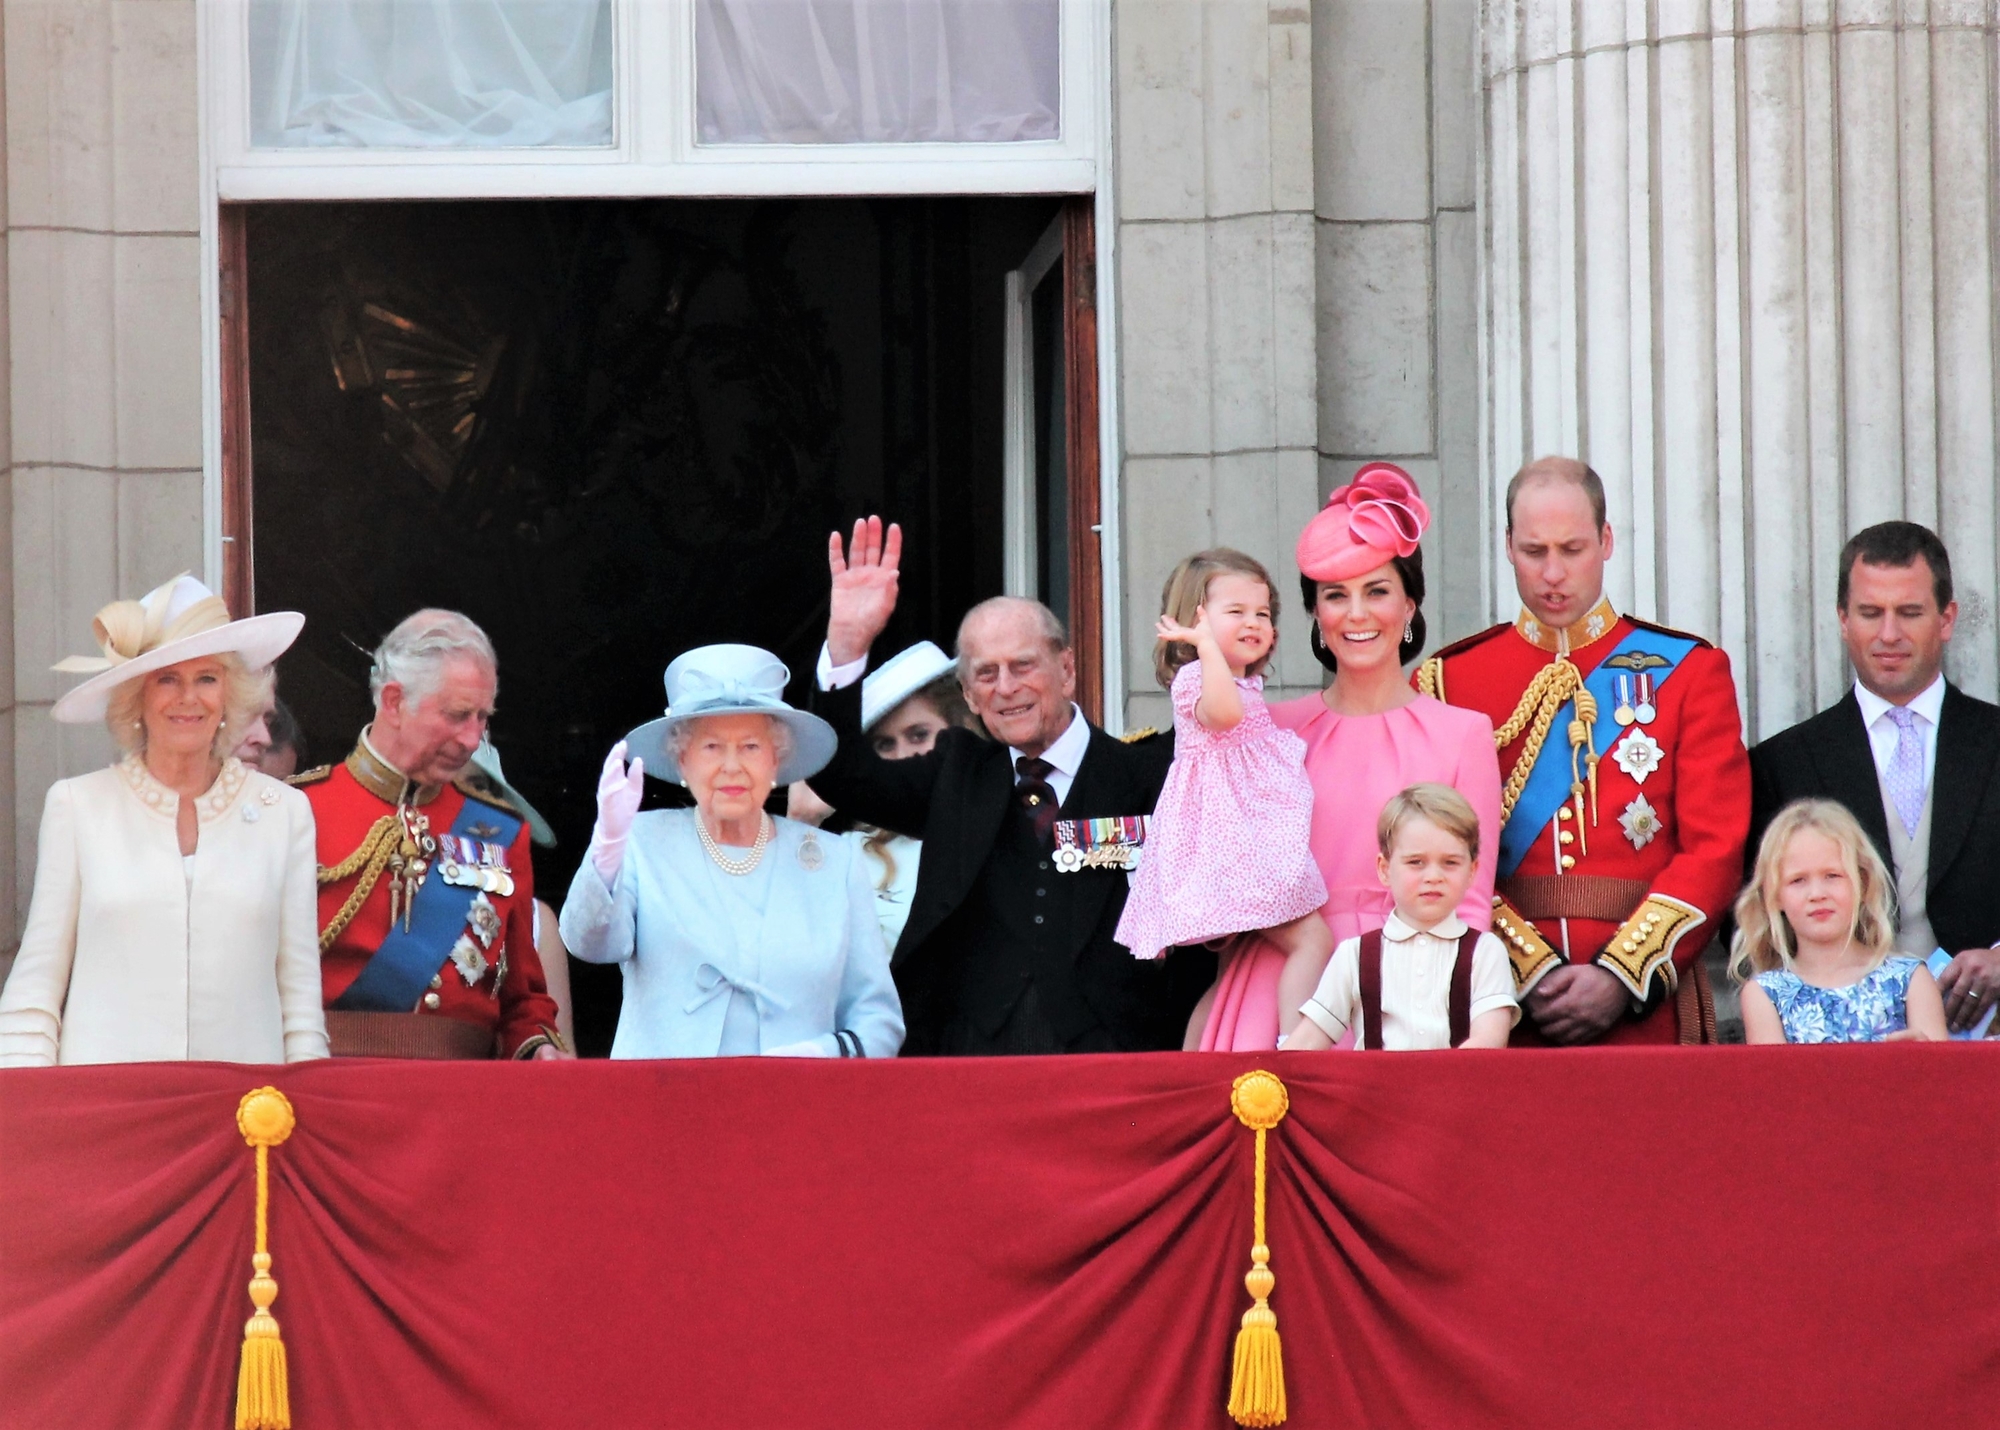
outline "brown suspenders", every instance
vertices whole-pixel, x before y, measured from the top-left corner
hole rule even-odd
[[[1358,1049],[1379,1049],[1383,1048],[1381,976],[1384,939],[1381,930],[1377,929],[1361,934],[1359,942],[1359,989],[1362,1017],[1362,1035]],[[1450,1044],[1455,1049],[1468,1038],[1470,1027],[1470,985],[1474,950],[1480,936],[1477,930],[1468,929],[1460,939],[1452,971],[1448,1001],[1448,1020]]]

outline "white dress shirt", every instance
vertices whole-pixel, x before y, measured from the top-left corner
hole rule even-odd
[[[1450,1047],[1449,1008],[1450,981],[1458,946],[1468,927],[1454,913],[1429,930],[1418,930],[1392,911],[1384,926],[1381,993],[1382,1036],[1385,1047],[1392,1050],[1444,1049]],[[1361,1018],[1359,975],[1359,938],[1351,938],[1338,945],[1312,997],[1302,1007],[1301,1012],[1337,1043]],[[1469,1020],[1500,1008],[1510,1009],[1513,1023],[1520,1017],[1510,962],[1497,936],[1482,932],[1475,946],[1471,973]]]
[[[1065,730],[1040,756],[1054,768],[1047,780],[1061,805],[1066,799],[1089,743],[1089,727],[1079,707],[1071,703],[1072,718]],[[828,691],[844,688],[863,678],[868,663],[865,656],[837,667],[832,664],[829,649],[823,644],[817,664],[817,675],[820,688]],[[1010,763],[1018,770],[1018,761],[1026,753],[1019,748],[1009,746]]]
[[[1900,732],[1889,713],[1896,707],[1857,681],[1854,692],[1867,731],[1878,776],[1886,779],[1900,738]],[[1929,792],[1936,763],[1937,732],[1946,685],[1941,673],[1925,690],[1909,702],[1907,706],[1918,718],[1916,727],[1924,741],[1924,768],[1925,790]]]

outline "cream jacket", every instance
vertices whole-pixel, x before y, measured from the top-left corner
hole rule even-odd
[[[115,767],[58,782],[49,791],[41,827],[37,871],[27,928],[0,1001],[0,1066],[191,1060],[275,1063],[327,1056],[317,943],[314,814],[302,793],[231,758],[210,790],[197,799],[199,831],[190,880],[175,836],[179,796],[153,779],[140,761],[129,759]]]

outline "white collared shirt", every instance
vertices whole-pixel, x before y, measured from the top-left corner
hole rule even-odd
[[[1867,731],[1878,776],[1887,777],[1901,734],[1890,715],[1893,704],[1857,681],[1854,692]],[[1908,703],[1907,707],[1918,717],[1917,728],[1924,740],[1924,768],[1925,790],[1930,788],[1936,762],[1937,732],[1946,686],[1944,676],[1940,673],[1927,688]]]
[[[1449,1002],[1451,975],[1459,942],[1468,927],[1453,913],[1429,930],[1418,930],[1392,911],[1382,930],[1384,945],[1382,965],[1382,1036],[1385,1047],[1394,1050],[1444,1049],[1450,1047]],[[1338,945],[1312,997],[1302,1007],[1301,1012],[1337,1042],[1361,1019],[1359,976],[1359,938],[1351,938]],[[1520,1015],[1509,958],[1496,935],[1482,932],[1475,946],[1471,976],[1469,1017],[1473,1020],[1494,1009],[1509,1008],[1516,1023]]]
[[[1072,719],[1065,730],[1040,756],[1054,768],[1047,781],[1056,793],[1058,805],[1066,800],[1089,743],[1089,727],[1079,707],[1071,702]],[[815,668],[820,689],[827,691],[844,688],[863,678],[867,667],[866,655],[837,667],[832,664],[829,649],[824,643]],[[1018,761],[1026,752],[1009,746],[1010,765],[1018,771]]]

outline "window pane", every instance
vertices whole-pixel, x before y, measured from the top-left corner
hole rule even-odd
[[[1060,0],[697,0],[697,133],[702,143],[1020,142],[1060,138]]]
[[[260,147],[376,147],[397,148],[602,147],[612,144],[612,0],[251,0],[249,41],[253,145]]]

